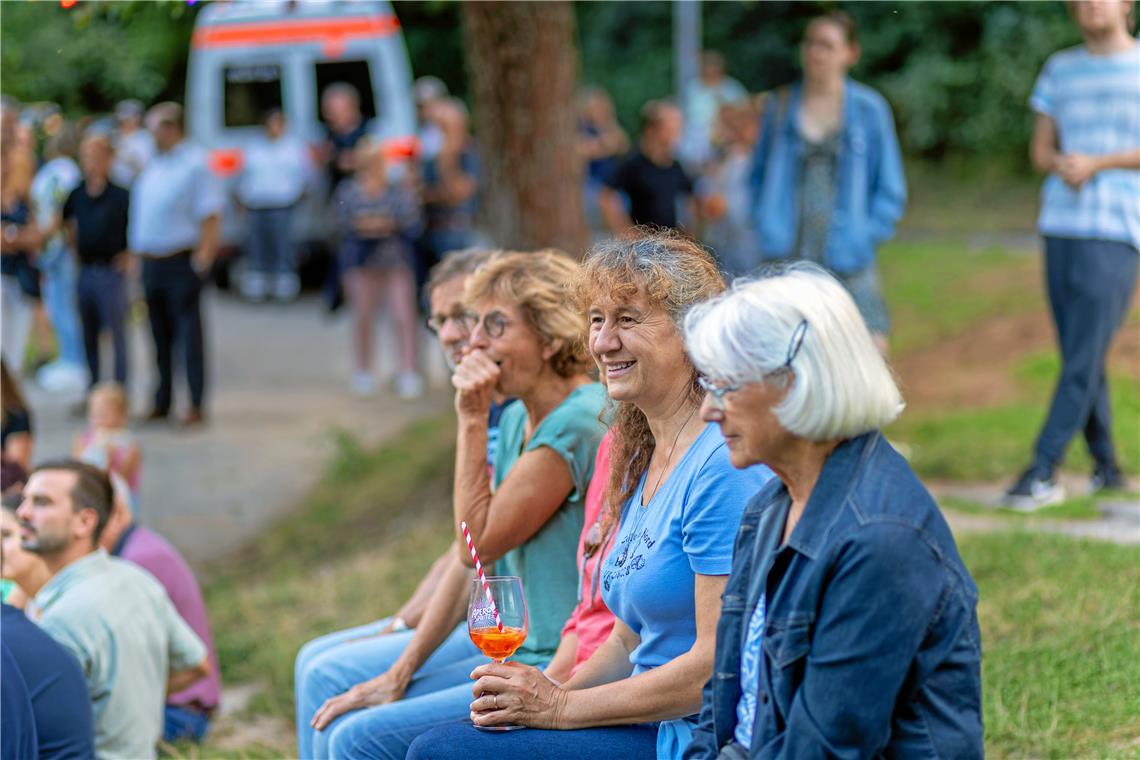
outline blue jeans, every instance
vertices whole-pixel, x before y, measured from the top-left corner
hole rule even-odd
[[[1137,250],[1127,243],[1045,237],[1046,284],[1060,345],[1062,367],[1047,418],[1036,444],[1035,465],[1051,473],[1060,462],[1071,439],[1079,433],[1083,434],[1092,457],[1100,466],[1113,466],[1117,464],[1111,432],[1111,420],[1105,362],[1112,340],[1126,316],[1136,284],[1139,257]]]
[[[49,247],[36,261],[42,277],[42,293],[44,304],[56,336],[61,361],[80,367],[85,366],[85,354],[81,335],[76,297],[78,266],[70,251],[59,245]]]
[[[385,620],[324,636],[307,643],[298,654],[295,666],[295,691],[298,755],[302,758],[403,758],[412,740],[426,730],[468,717],[472,698],[470,671],[489,660],[470,642],[466,622],[460,624],[424,663],[414,676],[402,701],[342,714],[321,732],[314,731],[308,723],[324,701],[388,670],[401,654],[413,635],[412,631],[376,636],[376,632],[387,624]],[[359,642],[348,640],[368,636]]]
[[[251,209],[249,213],[249,236],[248,240],[249,264],[253,271],[269,274],[287,274],[293,272],[295,268],[291,221],[294,206],[281,208]]]
[[[184,739],[199,742],[203,739],[208,729],[210,719],[207,714],[187,709],[174,705],[167,704],[164,709],[164,728],[163,741],[172,742]]]
[[[600,757],[614,760],[640,758],[652,760],[657,756],[658,726],[650,723],[633,725],[563,730],[527,729],[501,733],[480,731],[467,722],[458,722],[423,733],[413,742],[406,755],[408,760],[467,760],[481,758],[532,760],[536,758],[577,760],[581,758]]]

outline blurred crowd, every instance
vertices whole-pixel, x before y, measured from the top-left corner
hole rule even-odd
[[[171,417],[176,349],[191,391],[183,424],[205,422],[206,380],[201,291],[221,248],[223,208],[235,202],[247,219],[237,289],[250,300],[295,298],[300,287],[291,219],[308,193],[326,191],[333,253],[326,303],[347,302],[352,316],[353,391],[373,394],[376,313],[389,312],[399,346],[394,392],[405,399],[421,394],[419,311],[451,368],[457,419],[453,504],[454,540],[394,615],[308,641],[295,658],[296,745],[301,758],[636,757],[723,759],[833,756],[983,756],[978,592],[936,502],[882,432],[904,409],[887,357],[888,320],[875,259],[906,207],[906,184],[891,112],[879,93],[847,77],[860,52],[852,19],[837,10],[812,19],[801,43],[803,78],[764,94],[749,95],[712,50],[702,54],[700,78],[676,101],[645,102],[635,140],[624,134],[605,91],[584,90],[577,112],[584,198],[596,241],[581,260],[560,250],[498,251],[477,231],[480,169],[464,106],[432,77],[416,82],[420,153],[412,162],[372,136],[352,86],[333,83],[320,96],[326,139],[316,151],[293,135],[280,111],[269,112],[230,189],[216,179],[204,150],[186,141],[179,105],[120,103],[113,120],[70,125],[56,112],[3,101],[3,511],[2,516],[4,757],[152,757],[159,739],[202,739],[219,704],[220,680],[201,589],[177,550],[139,522],[143,450],[131,431],[126,330],[133,292],[145,303],[158,375],[149,421]],[[1140,238],[1140,79],[1140,47],[1130,30],[1131,4],[1105,1],[1073,7],[1085,44],[1050,57],[1029,102],[1037,118],[1030,157],[1047,175],[1040,220],[1050,298],[1064,366],[1032,464],[1006,494],[1011,506],[1033,510],[1060,498],[1053,474],[1069,441],[1082,432],[1094,458],[1093,491],[1122,485],[1111,436],[1104,357],[1134,294]],[[33,464],[34,418],[20,386],[26,374],[46,389],[86,390],[71,456]],[[478,619],[483,567],[525,589],[525,612],[494,628]],[[98,344],[110,332],[115,361],[104,381]]]

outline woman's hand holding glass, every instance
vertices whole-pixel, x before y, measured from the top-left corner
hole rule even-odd
[[[471,720],[476,727],[490,727],[515,724],[536,728],[564,728],[561,721],[567,698],[567,692],[557,685],[538,668],[515,662],[502,664],[490,663],[476,668],[470,676],[476,680],[472,690],[475,698],[471,704]]]

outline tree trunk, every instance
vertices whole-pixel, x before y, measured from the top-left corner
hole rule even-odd
[[[582,207],[582,163],[577,156],[575,99],[578,71],[578,55],[573,12],[569,2],[467,2],[462,4],[465,43],[481,163],[481,198],[483,217],[496,246],[524,250],[554,246],[580,258],[589,239]]]

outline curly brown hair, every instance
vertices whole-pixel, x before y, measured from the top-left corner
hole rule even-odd
[[[526,321],[554,350],[550,363],[553,370],[562,377],[570,377],[587,371],[592,365],[586,346],[583,320],[568,297],[567,289],[579,274],[580,265],[563,252],[555,249],[545,249],[532,252],[502,252],[491,257],[472,274],[465,288],[464,302],[468,304],[490,297],[498,297],[517,306]]]
[[[725,289],[725,282],[711,253],[692,239],[672,231],[638,227],[636,238],[611,240],[598,244],[588,252],[573,291],[580,310],[585,314],[592,304],[629,301],[643,293],[653,304],[663,307],[677,326],[678,332],[685,312],[693,305],[716,295]],[[644,413],[633,403],[612,401],[605,414],[612,422],[611,429],[613,437],[610,468],[607,481],[607,525],[614,525],[620,518],[622,505],[631,497],[647,468],[656,444]],[[691,376],[690,400],[697,405],[703,396],[694,366],[687,364]]]

